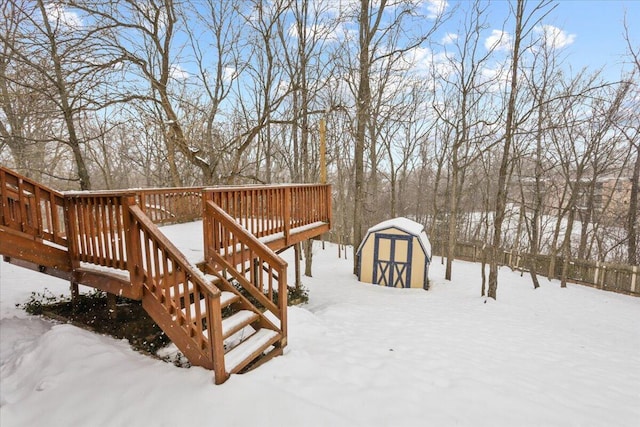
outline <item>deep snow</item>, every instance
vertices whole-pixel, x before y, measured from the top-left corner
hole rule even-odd
[[[640,426],[640,299],[575,285],[562,290],[557,281],[543,281],[541,289],[533,290],[529,278],[504,268],[500,272],[497,302],[480,298],[480,265],[455,261],[452,282],[446,282],[439,256],[430,268],[431,290],[385,288],[358,282],[352,274],[352,260],[339,259],[337,248],[329,243],[323,251],[318,242],[314,250],[314,277],[302,279],[310,292],[309,305],[289,308],[289,342],[284,355],[245,375],[233,375],[224,385],[214,386],[211,372],[200,368],[182,369],[132,351],[127,342],[28,315],[14,305],[27,301],[32,291],[68,294],[68,283],[0,261],[0,426],[29,426],[426,426]],[[164,227],[191,260],[201,257],[199,223]],[[292,253],[283,254],[289,263],[289,276],[293,276]]]

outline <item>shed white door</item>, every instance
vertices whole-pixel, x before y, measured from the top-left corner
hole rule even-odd
[[[390,287],[411,287],[411,270],[412,250],[413,236],[391,234],[375,233],[373,276],[373,283]]]

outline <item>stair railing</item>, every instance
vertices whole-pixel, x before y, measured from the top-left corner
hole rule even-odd
[[[133,244],[129,253],[129,267],[132,283],[142,285],[144,289],[143,306],[177,346],[193,364],[214,370],[216,383],[220,384],[225,381],[228,375],[225,370],[220,299],[220,290],[206,279],[162,233],[131,198],[128,209],[128,240]],[[148,298],[154,299],[155,303],[150,303]]]
[[[281,346],[285,347],[287,340],[287,263],[282,259],[215,203],[209,200],[206,204],[203,225],[205,236],[205,260],[207,267],[227,285],[238,287],[249,295],[249,299],[254,305],[254,311],[260,314],[266,323],[272,323],[263,311],[269,311],[278,319],[280,324],[274,326],[278,327],[281,334]]]
[[[128,271],[132,289],[131,294],[142,300],[143,307],[189,360],[192,364],[214,370],[216,383],[222,383],[229,375],[225,372],[220,299],[220,291],[206,279],[164,235],[138,204],[136,193],[103,193],[82,193],[65,195],[67,207],[70,236],[70,253],[75,264],[82,262]]]

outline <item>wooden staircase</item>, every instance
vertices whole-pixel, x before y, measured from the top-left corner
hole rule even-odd
[[[159,189],[130,192],[95,192],[61,193],[41,185],[4,167],[0,167],[2,206],[0,221],[0,251],[5,261],[71,281],[72,292],[81,284],[140,301],[143,307],[192,364],[213,370],[216,384],[224,382],[229,376],[257,366],[282,353],[287,341],[287,264],[273,252],[328,231],[330,227],[330,186],[310,185],[266,187]],[[203,218],[205,260],[197,267],[192,264],[162,232],[156,224]]]

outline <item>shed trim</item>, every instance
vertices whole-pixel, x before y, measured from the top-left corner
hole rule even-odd
[[[411,288],[413,244],[414,235],[410,234],[405,235],[382,233],[375,233],[374,240],[373,276],[373,283],[379,283],[378,272],[378,268],[383,261],[389,264],[385,267],[389,270],[387,287],[397,287],[398,279],[402,276],[400,283],[403,288]],[[391,241],[390,248],[389,261],[379,260],[379,241],[382,239],[387,239]],[[396,240],[402,240],[407,241],[407,248],[406,261],[397,261],[395,257],[396,249]],[[386,277],[386,269],[381,270],[382,277]],[[398,264],[403,264],[403,270],[397,270]],[[398,277],[395,277],[395,273],[398,273]],[[401,274],[405,272],[407,274]]]
[[[363,247],[367,240],[370,235],[383,230],[394,229],[407,233],[417,238],[418,241],[423,250],[428,262],[430,263],[432,259],[430,251],[424,245],[422,240],[419,235],[408,231],[402,228],[392,225],[390,226],[375,230],[374,231],[373,227],[368,230],[365,236],[362,240],[358,248],[356,253],[360,256]],[[425,232],[423,231],[421,234]],[[425,235],[426,238],[426,232]]]

